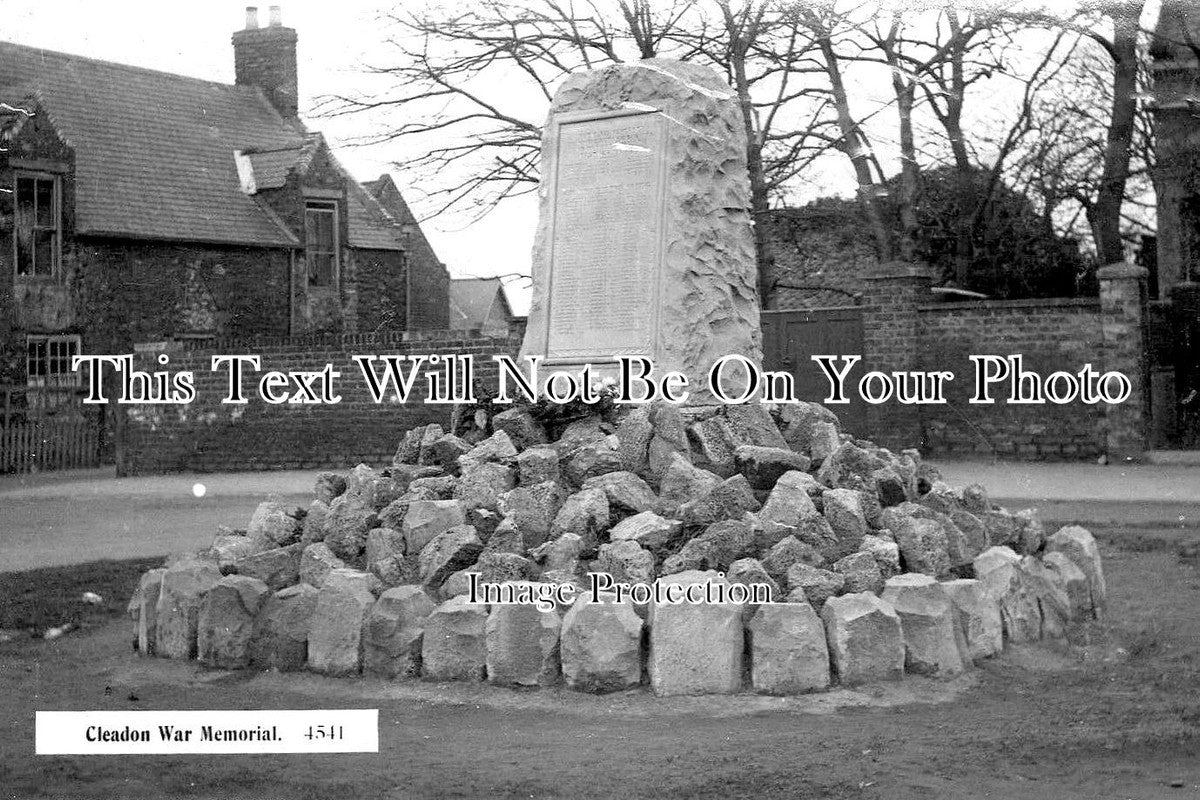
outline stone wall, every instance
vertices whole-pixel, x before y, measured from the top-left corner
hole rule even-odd
[[[949,369],[957,378],[948,384],[947,406],[923,405],[921,415],[926,454],[935,455],[975,455],[988,457],[1066,459],[1094,458],[1104,451],[1104,406],[1073,403],[1066,405],[1015,405],[998,402],[992,405],[972,405],[967,402],[973,391],[970,354],[1023,354],[1026,368],[1046,375],[1057,370],[1077,371],[1087,362],[1099,369],[1104,362],[1100,307],[1097,301],[1081,299],[997,301],[926,305],[919,308],[920,327],[918,368],[926,370]]]
[[[376,405],[371,399],[352,355],[474,354],[477,380],[484,387],[496,386],[495,366],[489,356],[499,353],[515,354],[520,338],[485,338],[459,331],[261,338],[169,345],[169,369],[195,372],[197,399],[186,405],[125,405],[118,468],[124,475],[186,471],[253,470],[340,467],[361,463],[389,463],[402,433],[417,425],[449,422],[450,406],[422,403],[426,395],[423,383],[419,380],[406,404]],[[223,405],[225,374],[209,370],[213,354],[261,355],[263,371],[319,370],[327,362],[342,374],[336,387],[343,400],[335,405],[271,405],[251,394],[258,381],[249,373],[244,380],[249,404]],[[138,368],[149,371],[161,369],[153,360],[160,350],[140,355]]]
[[[359,249],[351,252],[354,263],[355,285],[357,302],[356,320],[359,331],[366,332],[385,330],[405,330],[408,326],[406,319],[406,307],[413,298],[409,298],[407,290],[409,280],[406,272],[409,262],[404,252],[396,251]],[[446,292],[438,293],[435,287],[414,282],[415,296],[430,295],[440,300],[442,306],[448,306]],[[422,326],[414,325],[414,329],[420,330]]]

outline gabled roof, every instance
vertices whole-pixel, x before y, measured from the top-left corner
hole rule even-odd
[[[258,191],[282,187],[292,169],[305,169],[316,150],[325,145],[319,135],[308,133],[299,121],[283,119],[258,88],[225,84],[8,43],[0,41],[0,84],[20,85],[28,96],[30,89],[64,141],[75,152],[76,226],[78,233],[176,241],[295,247],[300,243],[260,197],[244,193],[234,153],[239,150],[251,163]],[[350,246],[402,249],[399,232],[384,210],[348,174]]]
[[[481,329],[489,318],[496,303],[500,303],[507,320],[512,320],[514,316],[501,280],[497,278],[473,278],[469,279],[452,279],[449,284],[450,318],[450,328],[457,330]]]
[[[258,89],[223,84],[0,42],[0,76],[34,86],[47,114],[64,141],[76,152],[76,225],[78,232],[185,241],[295,246],[297,240],[268,214],[259,202],[241,192],[232,150],[250,148],[273,149],[300,145],[303,134],[280,117]]]
[[[405,249],[403,230],[384,207],[362,185],[358,184],[327,147],[322,136],[317,133],[309,133],[303,146],[265,151],[240,152],[239,157],[249,163],[251,183],[248,189],[244,184],[243,190],[251,194],[266,190],[281,188],[293,174],[304,175],[319,150],[325,149],[333,166],[343,177],[347,190],[349,246],[357,248],[400,251]]]
[[[362,184],[371,195],[387,210],[391,217],[401,224],[408,225],[416,225],[418,221],[410,209],[392,178],[389,174],[385,173],[373,181],[367,181]]]
[[[347,175],[347,190],[349,210],[349,245],[355,248],[389,250],[404,250],[404,235],[399,225],[377,201],[360,185]]]

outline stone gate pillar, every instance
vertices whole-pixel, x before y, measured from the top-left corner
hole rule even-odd
[[[919,369],[920,340],[919,305],[929,302],[932,276],[929,266],[923,263],[893,261],[881,264],[865,277],[863,333],[863,369],[885,372]],[[924,442],[919,405],[901,405],[893,399],[879,405],[869,406],[867,411],[868,437],[876,443],[895,450],[922,446]]]
[[[1132,387],[1131,395],[1124,403],[1105,406],[1105,450],[1111,462],[1141,458],[1146,449],[1146,424],[1149,400],[1148,394],[1145,326],[1147,269],[1124,263],[1113,263],[1100,268],[1097,273],[1100,286],[1103,371],[1119,371],[1128,377]]]

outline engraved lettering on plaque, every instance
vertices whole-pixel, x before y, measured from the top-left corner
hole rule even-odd
[[[664,137],[663,119],[656,114],[626,115],[560,123],[553,199],[554,209],[549,293],[547,354],[550,359],[609,360],[613,355],[650,354],[654,337],[656,292],[661,254],[661,198]]]

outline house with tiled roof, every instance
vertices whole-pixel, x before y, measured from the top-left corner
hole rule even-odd
[[[498,277],[488,278],[463,278],[450,280],[449,296],[450,326],[451,330],[478,331],[486,335],[507,335],[517,318],[508,299],[503,283]]]
[[[73,353],[128,352],[133,343],[168,339],[448,328],[448,276],[389,176],[362,186],[344,169],[321,134],[308,130],[298,117],[296,31],[283,25],[274,6],[268,26],[259,27],[256,9],[247,9],[246,27],[232,35],[236,79],[233,85],[0,42],[0,267],[9,278],[0,282],[0,384],[70,381],[62,366]]]

